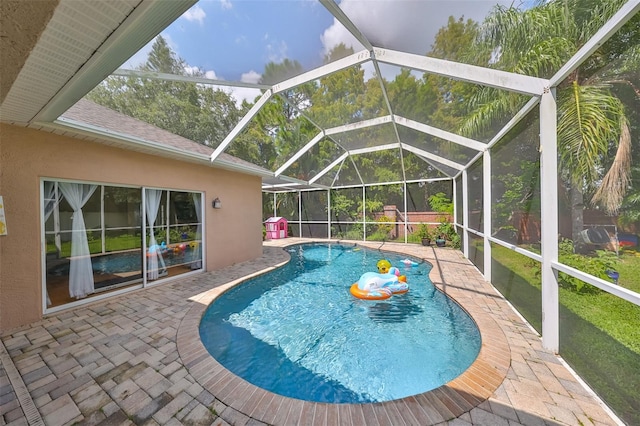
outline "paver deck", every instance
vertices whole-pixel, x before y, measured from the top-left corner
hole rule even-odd
[[[371,248],[392,251],[421,258],[434,264],[430,277],[435,285],[454,299],[472,315],[481,332],[483,343],[479,357],[466,372],[451,382],[435,390],[400,400],[374,404],[332,404],[312,403],[279,396],[256,387],[228,372],[207,353],[199,339],[198,324],[207,305],[222,291],[250,277],[286,263],[290,257],[281,247],[310,240],[289,239],[266,242],[262,257],[214,272],[198,274],[48,316],[37,323],[3,333],[0,348],[0,426],[36,424],[57,425],[118,425],[134,424],[157,425],[423,425],[519,425],[613,425],[621,423],[599,399],[577,379],[559,358],[542,347],[540,338],[462,255],[455,250],[390,243],[357,243]]]

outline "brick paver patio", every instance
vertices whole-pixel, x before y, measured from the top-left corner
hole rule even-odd
[[[194,275],[52,315],[37,323],[3,333],[0,352],[0,425],[44,424],[49,425],[127,425],[261,425],[265,424],[364,425],[424,425],[429,424],[478,425],[613,425],[621,423],[565,366],[555,355],[543,349],[539,337],[458,251],[392,243],[358,243],[365,246],[398,252],[424,259],[435,265],[430,277],[437,286],[459,302],[475,319],[482,333],[483,345],[480,356],[468,371],[442,388],[413,397],[381,404],[317,404],[282,397],[252,386],[221,367],[203,349],[197,334],[197,325],[206,305],[224,289],[254,275],[287,261],[289,256],[280,246],[309,240],[287,239],[265,243],[263,257],[214,272]]]

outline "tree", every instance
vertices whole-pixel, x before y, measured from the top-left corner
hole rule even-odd
[[[127,115],[207,146],[216,147],[237,123],[248,106],[238,107],[234,98],[225,91],[189,82],[173,82],[154,79],[146,79],[134,77],[109,77],[86,96],[92,101]],[[187,76],[186,63],[173,52],[163,37],[157,36],[146,62],[136,68],[141,71],[159,72]],[[190,75],[203,76],[202,72],[196,71]]]
[[[578,242],[578,233],[582,230],[583,192],[593,193],[591,202],[600,204],[608,213],[615,213],[619,208],[630,178],[630,138],[628,121],[623,104],[611,89],[615,81],[605,79],[597,71],[601,66],[603,56],[612,56],[625,54],[608,46],[598,50],[557,87],[558,133],[559,164],[563,179],[571,191],[573,234],[574,242]],[[554,74],[624,4],[625,0],[552,0],[539,2],[533,7],[524,11],[513,7],[497,6],[482,26],[481,36],[473,48],[479,65],[489,66],[516,73],[548,78]],[[521,96],[494,89],[479,88],[470,100],[471,113],[461,126],[461,133],[475,136],[487,132],[500,117],[513,115],[523,105]],[[637,23],[630,22],[618,31],[617,38],[631,37],[637,31]],[[615,147],[615,161],[611,161],[608,153]]]

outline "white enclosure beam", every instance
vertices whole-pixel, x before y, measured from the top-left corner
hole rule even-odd
[[[540,98],[536,97],[532,97],[512,118],[491,140],[486,146],[486,149],[490,149],[492,147],[497,143],[525,117],[539,102]],[[467,168],[483,155],[481,151],[471,159],[466,165]]]
[[[460,177],[451,179],[452,183],[452,188],[453,210],[453,223],[457,225],[462,225],[458,223],[457,217],[457,212],[460,207],[462,206],[458,206],[457,190],[457,186],[456,181]]]
[[[397,143],[391,143],[393,144],[388,144],[371,147],[362,148],[351,150],[348,153],[352,155],[355,155],[376,152],[386,150],[394,149],[398,149],[402,146],[401,145]]]
[[[349,156],[349,160],[350,160],[352,165],[358,177],[358,178],[362,185],[364,185],[364,180],[362,177],[358,167],[353,159],[353,156]]]
[[[469,199],[468,186],[468,173],[467,168],[462,170],[461,180],[462,178],[462,197],[463,229],[463,242],[462,249],[464,257],[468,259],[469,257],[469,243],[470,245],[469,236],[469,213],[468,208],[469,204],[468,197]]]
[[[600,289],[636,305],[640,306],[640,294],[623,287],[604,280],[569,266],[555,262],[553,262],[554,268],[571,276],[581,280]]]
[[[267,90],[248,112],[234,128],[225,138],[222,142],[214,151],[211,155],[211,161],[214,161],[240,133],[254,116],[258,113],[265,103],[271,98],[272,94],[271,90]]]
[[[371,51],[373,47],[366,37],[359,29],[347,16],[342,10],[338,4],[333,0],[319,0],[322,5],[335,17],[335,19],[341,23],[367,50]]]
[[[578,67],[594,52],[599,48],[619,29],[640,10],[640,0],[630,0],[615,13],[609,21],[594,34],[576,53],[550,80],[551,86],[554,87],[558,85],[571,73]]]
[[[402,125],[408,128],[446,140],[481,152],[487,148],[487,145],[472,139],[442,130],[428,125],[395,115],[394,120],[397,124]]]
[[[489,238],[492,232],[492,202],[491,179],[491,154],[490,150],[484,151],[483,162],[483,226],[484,256],[483,263],[484,261],[483,273],[486,282],[491,282],[492,278],[492,257],[491,246]]]
[[[299,233],[299,237],[303,237],[302,232],[302,202],[301,191],[298,191],[298,215]]]
[[[341,172],[343,165],[344,167],[345,162],[342,162],[339,167],[338,170],[333,179],[330,187],[333,188],[335,185],[337,180],[338,180],[340,172]]]
[[[550,85],[549,80],[512,73],[478,66],[463,64],[430,57],[375,47],[374,52],[376,60],[398,66],[406,67],[449,78],[524,94],[540,96],[546,87]]]
[[[363,241],[366,241],[366,191],[365,186],[362,186],[362,219],[363,237]]]
[[[405,143],[401,143],[401,147],[406,150],[418,155],[432,160],[457,170],[461,170],[464,169],[464,166],[460,164],[439,156],[428,152]]]
[[[332,135],[370,127],[376,126],[392,122],[392,117],[389,115],[381,117],[375,118],[347,124],[341,126],[330,128],[325,130],[325,135]]]
[[[540,101],[540,97],[532,97],[503,127],[491,140],[487,145],[488,148],[490,148],[496,144],[503,137],[511,130],[524,118],[529,114]]]
[[[277,212],[277,195],[275,192],[273,195],[273,217],[278,217]],[[203,204],[204,206],[204,203]]]
[[[209,85],[261,89],[265,90],[270,88],[272,86],[264,84],[235,81],[229,81],[196,76],[187,76],[156,72],[149,71],[122,69],[118,69],[110,75],[118,76],[142,78],[144,79],[193,83]]]
[[[540,165],[541,187],[544,191],[541,200],[541,221],[542,291],[542,342],[544,347],[556,353],[559,351],[559,293],[558,274],[553,265],[558,261],[558,189],[557,144],[557,109],[554,89],[543,94],[540,105]]]
[[[279,83],[273,85],[272,90],[275,94],[318,79],[352,66],[358,65],[371,59],[370,51],[364,50],[335,61],[334,61],[322,66]]]
[[[312,184],[327,173],[334,167],[346,158],[349,154],[345,152],[333,162],[319,173],[313,178],[308,182]]]
[[[309,150],[321,140],[325,135],[321,131],[310,141],[302,148],[292,157],[281,166],[274,174],[276,177],[282,174],[284,170],[285,170],[299,158],[305,153]]]
[[[403,220],[404,236],[404,243],[407,244],[408,240],[408,235],[407,206],[407,184],[406,179],[404,179],[403,186],[403,202],[404,200],[403,208],[404,222]]]
[[[331,191],[329,188],[327,191],[327,235],[330,240],[332,238],[331,231]]]
[[[446,181],[452,181],[452,177],[444,177],[440,178],[434,178],[420,179],[406,180],[406,183],[410,184],[411,183],[417,183],[424,182],[429,183],[433,182]]]

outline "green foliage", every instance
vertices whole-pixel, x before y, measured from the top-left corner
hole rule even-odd
[[[233,128],[245,112],[243,107],[237,107],[235,99],[225,91],[189,82],[177,82],[131,77],[109,77],[88,94],[87,98],[99,104],[207,146],[216,147]],[[173,52],[164,38],[158,35],[153,45],[146,62],[138,67],[139,70],[166,73],[177,75],[186,75],[185,62]],[[189,75],[203,76],[203,72],[196,70]]]
[[[612,45],[605,44],[585,61],[559,85],[557,91],[559,168],[563,179],[589,194],[599,187],[593,200],[610,212],[615,212],[619,207],[629,179],[630,154],[628,124],[624,106],[612,88],[632,84],[629,79],[596,72],[605,67],[608,61],[625,55],[628,48],[622,41],[638,35],[637,20],[617,32]],[[482,25],[480,41],[473,46],[478,66],[488,63],[493,67],[506,71],[539,77],[548,78],[558,71],[623,4],[624,0],[609,0],[591,3],[587,8],[581,0],[552,0],[538,3],[530,8],[522,9],[517,6],[496,6]],[[460,129],[463,134],[478,138],[490,134],[523,106],[526,101],[521,95],[477,85],[472,96],[467,97],[470,114],[466,115]]]
[[[587,256],[575,253],[573,244],[570,240],[564,239],[559,242],[559,262],[599,278],[606,280],[610,280],[605,271],[615,270],[618,263],[618,259],[614,253],[610,251],[598,250],[595,252],[596,256]],[[560,272],[558,276],[560,286],[577,292],[582,294],[587,293],[598,293],[603,291],[591,285],[586,285],[583,281]]]
[[[451,242],[451,247],[458,249],[461,247],[461,241],[460,237],[456,231],[455,226],[451,222],[447,221],[442,221],[436,228],[436,232],[437,238],[442,238]]]
[[[376,232],[382,234],[384,234],[388,236],[391,231],[392,231],[394,226],[393,222],[389,217],[385,216],[382,216],[375,221],[378,223]]]
[[[512,228],[511,219],[514,212],[519,212],[528,213],[532,211],[539,211],[539,204],[540,202],[538,184],[539,186],[539,162],[525,161],[515,158],[517,173],[505,173],[495,175],[496,184],[493,190],[497,197],[496,201],[492,205],[492,215],[494,227],[502,229]],[[500,169],[505,170],[512,170],[514,166],[511,162],[502,162]]]
[[[363,226],[362,222],[355,222],[346,226],[342,225],[333,225],[331,233],[332,237],[340,239],[357,240],[362,240],[363,236]]]
[[[428,225],[424,223],[420,223],[418,227],[416,234],[421,239],[433,239],[433,237]]]
[[[442,192],[439,192],[428,197],[428,201],[431,208],[434,212],[441,213],[445,213],[451,215],[453,214],[453,205],[452,201],[448,198],[446,194]]]

